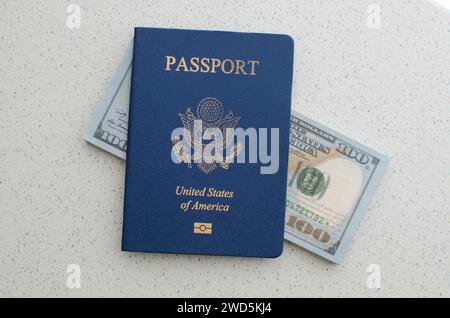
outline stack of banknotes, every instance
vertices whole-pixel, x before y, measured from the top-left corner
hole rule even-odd
[[[389,161],[385,156],[321,124],[294,111],[291,116],[290,145],[286,207],[285,239],[335,263],[341,263],[346,252],[385,171]],[[84,137],[86,141],[122,159],[126,160],[128,123],[128,114],[131,84],[132,55],[132,46],[126,53]]]

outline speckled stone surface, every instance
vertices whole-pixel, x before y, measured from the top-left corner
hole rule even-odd
[[[72,30],[66,26],[68,0],[20,1],[0,1],[0,281],[0,296],[243,296],[278,296],[282,297],[343,296],[450,296],[450,12],[425,0],[351,0],[343,1],[317,0],[181,1],[73,0],[81,6],[81,28]],[[294,92],[295,109],[390,156],[393,160],[342,265],[336,266],[286,242],[284,256],[275,260],[132,254],[120,252],[123,194],[124,162],[84,142],[82,136],[132,36],[134,26],[143,26],[286,33],[296,39],[296,58]],[[66,268],[70,263],[81,266],[81,289],[71,290],[66,285]],[[371,264],[380,264],[382,272],[381,290],[368,289],[366,267]],[[381,8],[381,28],[369,28],[367,6],[375,1]]]

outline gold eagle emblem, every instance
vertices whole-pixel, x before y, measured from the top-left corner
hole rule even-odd
[[[218,147],[226,151],[226,155],[220,163],[220,167],[226,170],[229,170],[229,164],[234,158],[238,156],[242,149],[242,144],[234,144],[234,134],[228,134],[227,129],[234,129],[237,125],[241,118],[234,116],[233,112],[229,111],[224,117],[224,111],[222,103],[217,98],[209,97],[202,100],[197,107],[196,114],[192,113],[192,108],[188,107],[185,114],[178,114],[184,127],[184,140],[193,150],[196,144],[202,145],[202,149],[201,154],[196,154],[192,155],[187,152],[179,139],[172,140],[173,148],[173,152],[179,161],[188,163],[188,167],[192,169],[192,162],[200,162],[197,165],[200,170],[206,174],[210,173],[217,169],[217,164],[215,160],[215,153],[211,154],[211,158],[205,158],[211,160],[205,160],[203,152],[206,145],[203,144],[203,136],[206,130],[211,128],[215,128],[221,131],[223,138],[223,147]],[[202,127],[201,131],[194,130],[195,122],[202,120]],[[227,147],[232,147],[232,149],[227,149]]]

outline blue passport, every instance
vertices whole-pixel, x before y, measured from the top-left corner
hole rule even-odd
[[[283,247],[293,67],[294,45],[292,38],[284,35],[146,28],[135,28],[130,105],[122,247],[123,251],[272,258],[282,255]]]

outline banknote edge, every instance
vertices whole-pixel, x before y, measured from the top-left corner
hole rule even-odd
[[[340,246],[335,256],[338,263],[342,263],[349,248],[354,239],[357,232],[362,222],[368,211],[371,202],[374,198],[380,186],[381,182],[385,175],[389,165],[390,159],[386,157],[385,159],[380,161],[380,165],[379,170],[373,177],[374,178],[359,201],[358,206],[342,237]]]
[[[93,137],[97,129],[101,119],[108,110],[117,92],[120,88],[124,78],[131,67],[133,56],[133,40],[125,52],[125,53],[118,68],[117,69],[101,101],[98,105],[94,114],[90,121],[89,125],[83,135],[83,139],[89,143],[95,146],[124,160],[126,159],[126,153],[104,143],[105,144]]]

